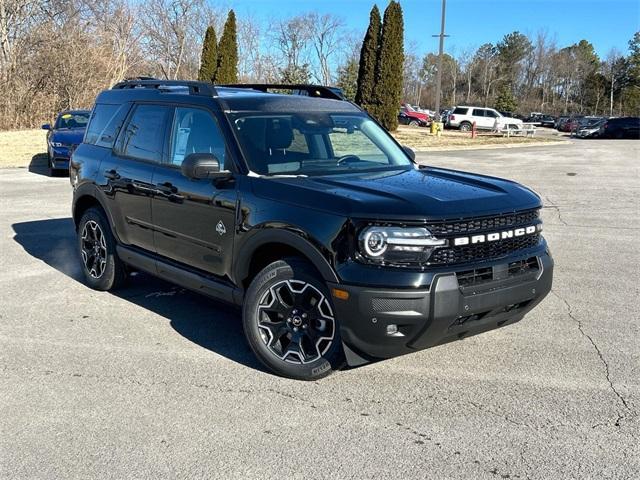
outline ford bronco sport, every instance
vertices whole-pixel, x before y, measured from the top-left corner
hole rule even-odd
[[[553,262],[541,233],[540,197],[513,181],[415,164],[413,151],[400,145],[366,113],[330,89],[322,86],[283,86],[298,95],[273,93],[266,85],[220,86],[197,82],[140,80],[121,83],[98,95],[84,140],[73,154],[70,172],[78,249],[88,286],[102,291],[120,287],[131,270],[142,270],[216,299],[242,306],[243,327],[250,347],[267,367],[285,377],[314,380],[345,364],[358,365],[420,350],[517,322],[543,299],[551,289]]]

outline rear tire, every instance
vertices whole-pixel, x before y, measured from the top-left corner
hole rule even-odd
[[[91,207],[83,215],[78,226],[78,248],[86,283],[93,289],[103,291],[114,290],[124,283],[127,276],[125,266],[119,258],[116,251],[116,242],[105,214],[101,208]]]
[[[243,325],[246,338],[255,355],[268,369],[281,376],[299,380],[316,380],[324,377],[344,365],[344,355],[337,321],[326,285],[309,263],[297,258],[287,258],[268,265],[255,277],[246,293],[243,309]]]
[[[459,126],[459,130],[463,132],[468,132],[470,131],[472,127],[471,123],[467,122],[462,122]]]

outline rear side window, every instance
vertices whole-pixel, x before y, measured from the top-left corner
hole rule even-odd
[[[164,144],[164,134],[168,112],[173,111],[169,107],[158,105],[151,105],[144,104],[137,105],[129,121],[124,130],[119,150],[122,155],[138,159],[158,162],[162,161],[162,156]]]
[[[103,147],[112,148],[116,138],[125,119],[130,107],[129,103],[120,105],[98,104],[95,107],[91,115],[91,119],[85,136],[84,143],[92,144]]]
[[[463,115],[467,114],[467,108],[458,107],[454,109],[455,110],[451,113],[456,114]]]
[[[483,109],[473,109],[472,116],[484,117],[485,115],[485,110]]]

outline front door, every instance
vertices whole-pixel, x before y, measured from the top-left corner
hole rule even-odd
[[[189,153],[213,153],[217,158],[223,170],[225,162],[229,164],[228,152],[225,146],[224,138],[214,117],[210,111],[194,107],[175,107],[172,124],[168,160],[156,169],[153,180],[156,191],[152,204],[155,246],[157,253],[170,259],[221,277],[225,276],[229,271],[232,259],[232,251],[235,226],[237,193],[235,180],[231,178],[226,180],[190,179],[182,175],[180,167],[183,160]]]

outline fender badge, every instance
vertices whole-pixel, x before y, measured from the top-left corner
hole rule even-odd
[[[226,232],[226,228],[223,222],[220,220],[217,225],[216,228],[216,232],[221,236],[225,234]]]

